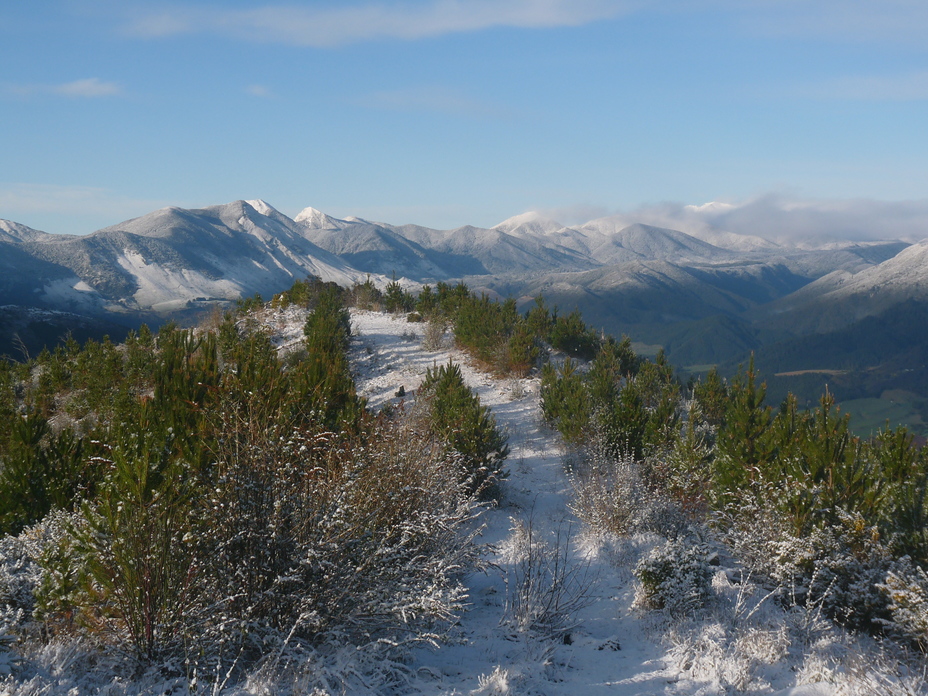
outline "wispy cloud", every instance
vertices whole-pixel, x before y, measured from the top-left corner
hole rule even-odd
[[[120,95],[123,89],[116,83],[104,81],[98,78],[87,78],[59,84],[32,84],[8,85],[7,90],[12,93],[20,96],[49,95],[73,98],[96,98]]]
[[[211,9],[174,6],[133,16],[125,27],[125,31],[135,36],[162,37],[185,33],[215,33],[240,39],[312,47],[328,47],[379,39],[414,40],[456,33],[477,31],[498,27],[542,28],[580,25],[621,15],[638,7],[642,0],[430,0],[426,2],[370,2],[366,4],[320,8],[291,5],[275,5],[243,10],[230,10],[217,5]]]
[[[471,97],[452,89],[436,86],[377,92],[369,95],[358,101],[361,105],[380,110],[407,112],[427,112],[470,117],[490,117],[499,116],[505,113],[505,109]]]

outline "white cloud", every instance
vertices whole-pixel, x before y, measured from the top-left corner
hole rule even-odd
[[[540,28],[581,25],[627,13],[641,4],[641,0],[430,0],[426,2],[370,2],[366,4],[323,8],[289,5],[276,5],[243,10],[231,10],[217,6],[211,9],[194,9],[179,6],[133,17],[124,29],[130,34],[149,37],[160,37],[184,33],[210,32],[234,37],[238,39],[316,47],[328,47],[379,39],[413,40],[498,27]]]
[[[669,203],[641,208],[621,216],[629,220],[672,228],[687,232],[697,232],[709,229],[763,237],[771,240],[797,242],[806,241],[816,243],[829,240],[854,240],[901,239],[912,241],[928,238],[928,200],[900,201],[880,201],[869,199],[830,200],[826,199],[808,199],[778,194],[768,194],[745,201],[737,202],[714,202],[697,206]]]
[[[557,221],[566,226],[579,225],[591,220],[605,217],[610,215],[610,211],[607,207],[591,204],[578,204],[553,208],[541,208],[538,212],[545,218]]]
[[[21,96],[44,95],[50,95],[74,98],[98,98],[118,95],[122,93],[122,89],[117,83],[104,81],[98,78],[88,78],[60,84],[46,84],[8,85],[8,91]]]

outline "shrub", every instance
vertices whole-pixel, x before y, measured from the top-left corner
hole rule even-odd
[[[376,310],[380,308],[383,299],[383,295],[373,282],[369,276],[363,283],[356,283],[351,289],[349,293],[349,302],[358,309],[367,310]]]
[[[278,429],[245,428],[247,447],[235,446],[218,453],[221,473],[208,516],[210,535],[202,547],[214,580],[207,605],[214,607],[209,623],[215,631],[232,626],[241,640],[258,641],[254,651],[262,651],[261,640],[291,639],[313,641],[334,633],[357,644],[383,637],[393,640],[412,638],[425,639],[460,608],[464,593],[457,577],[476,563],[474,501],[460,481],[461,474],[457,460],[444,457],[420,432],[381,419],[363,436],[342,437],[322,431],[300,430],[283,436]]]
[[[891,617],[886,623],[890,629],[899,634],[905,639],[914,643],[923,652],[928,652],[928,574],[921,568],[912,563],[910,559],[903,557],[893,570],[888,572],[884,583],[877,585],[888,597]]]
[[[51,432],[47,419],[34,412],[22,417],[15,417],[10,424],[10,446],[0,462],[0,534],[17,534],[27,526],[38,522],[54,507],[63,508],[72,506],[75,498],[92,493],[98,474],[95,467],[86,461],[83,441],[67,429],[56,435]]]
[[[671,499],[644,479],[641,465],[628,453],[617,455],[599,438],[577,453],[568,475],[574,494],[570,506],[571,510],[596,533],[626,536],[643,532],[649,532],[672,537],[680,535],[687,527],[687,520]]]
[[[585,325],[579,310],[575,310],[565,317],[556,317],[550,332],[550,341],[552,346],[557,349],[562,350],[572,356],[587,359],[592,359],[600,347],[600,339],[596,332]]]
[[[424,403],[429,430],[446,443],[449,448],[461,456],[473,490],[489,494],[495,485],[505,474],[501,466],[509,452],[505,436],[497,429],[495,419],[488,408],[480,404],[479,398],[466,386],[459,366],[449,361],[447,365],[428,369],[419,391]]]
[[[550,542],[538,533],[531,517],[526,521],[513,521],[510,543],[510,569],[507,576],[507,595],[504,620],[516,630],[536,633],[549,638],[559,638],[567,634],[579,624],[578,612],[592,603],[591,588],[596,578],[588,561],[572,558],[569,540],[570,530],[557,529]]]
[[[568,357],[558,370],[552,363],[546,363],[542,369],[541,390],[540,388],[542,414],[547,423],[556,429],[567,443],[576,445],[581,443],[588,434],[591,424],[591,405],[582,374],[578,372],[574,363]]]
[[[192,542],[196,537],[191,514],[193,493],[183,467],[170,459],[166,448],[159,448],[154,439],[144,434],[133,443],[124,443],[114,449],[101,495],[95,501],[84,505],[85,526],[77,535],[77,547],[92,582],[79,600],[87,620],[111,626],[119,637],[124,633],[131,642],[138,657],[152,660],[181,640],[184,620],[195,606],[200,578],[196,568]]]
[[[707,561],[707,553],[704,546],[681,537],[664,543],[656,547],[636,565],[634,572],[640,584],[637,602],[646,608],[662,610],[671,617],[680,617],[693,614],[703,606],[711,594],[711,569]]]
[[[433,317],[428,320],[423,332],[422,349],[428,351],[437,351],[442,349],[444,338],[447,328],[445,321],[437,317]]]

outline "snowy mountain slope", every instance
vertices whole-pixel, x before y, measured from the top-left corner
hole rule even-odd
[[[341,229],[354,223],[353,221],[341,220],[328,215],[312,207],[306,207],[292,219],[306,228],[313,229]]]
[[[564,230],[565,226],[536,212],[528,212],[511,217],[496,225],[493,228],[514,236],[538,236],[549,235]]]
[[[904,248],[893,257],[874,265],[866,265],[852,270],[840,269],[821,277],[789,296],[785,297],[766,308],[766,314],[778,322],[788,321],[790,316],[802,318],[795,328],[805,331],[831,331],[869,316],[874,316],[907,300],[928,301],[928,239]]]
[[[46,233],[12,221],[0,219],[0,241],[13,242],[33,241],[48,236]]]
[[[107,301],[127,311],[140,310],[168,311],[183,308],[192,302],[208,300],[230,300],[259,293],[272,294],[309,275],[348,286],[366,275],[349,266],[345,261],[319,247],[306,238],[303,227],[262,201],[237,202],[195,210],[167,208],[104,229],[84,237],[46,235],[21,243],[22,249],[38,259],[70,270],[78,280]]]
[[[446,279],[457,276],[460,264],[470,262],[457,260],[446,254],[432,249],[425,248],[384,226],[360,220],[338,221],[333,218],[307,218],[301,213],[296,220],[304,225],[304,236],[313,243],[337,256],[353,267],[365,272],[391,276],[395,273],[399,276],[421,281]]]
[[[107,301],[67,266],[48,261],[33,254],[20,242],[9,242],[0,240],[0,304],[27,306],[81,313],[97,314],[104,311]]]
[[[744,319],[773,316],[793,329],[803,325],[786,317],[794,308],[845,301],[830,290],[893,256],[906,246],[905,242],[846,243],[808,250],[708,229],[692,234],[612,215],[570,228],[536,213],[519,214],[489,229],[467,226],[451,230],[373,222],[353,217],[339,219],[314,208],[304,208],[293,220],[262,200],[251,200],[193,210],[166,208],[83,237],[45,234],[11,222],[0,223],[0,240],[9,272],[0,282],[0,295],[14,302],[88,313],[168,311],[260,293],[267,296],[310,274],[348,286],[372,273],[381,284],[393,275],[427,283],[462,280],[503,296],[530,297],[542,291],[566,310],[577,306],[607,330],[627,330],[632,323],[658,324],[753,311],[769,303],[772,314],[758,313]],[[912,295],[901,287],[919,278],[918,264],[889,284],[895,289],[884,297]],[[816,279],[822,280],[791,298],[793,293]],[[867,274],[854,281],[866,284]]]
[[[731,252],[704,242],[684,233],[673,230],[640,224],[636,224],[616,230],[598,220],[584,226],[585,231],[596,233],[599,237],[592,237],[591,254],[605,264],[636,260],[671,260],[678,262],[702,260],[720,261],[732,256]]]
[[[487,229],[470,226],[441,231],[412,225],[390,228],[421,246],[439,251],[450,258],[471,259],[469,263],[457,266],[456,270],[463,271],[458,277],[472,275],[519,274],[555,270],[578,270],[592,268],[600,264],[584,254],[563,246],[555,240],[545,235],[510,234],[498,228]]]

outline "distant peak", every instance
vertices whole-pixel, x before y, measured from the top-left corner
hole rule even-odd
[[[564,225],[536,211],[530,211],[511,217],[494,226],[493,229],[508,233],[518,229],[531,232],[544,234],[554,232],[564,228]]]
[[[275,208],[263,200],[261,199],[255,199],[253,200],[246,200],[245,202],[261,214],[267,216],[278,212]]]
[[[312,207],[306,207],[295,216],[294,220],[308,227],[315,228],[326,228],[337,227],[337,220],[319,210]]]

